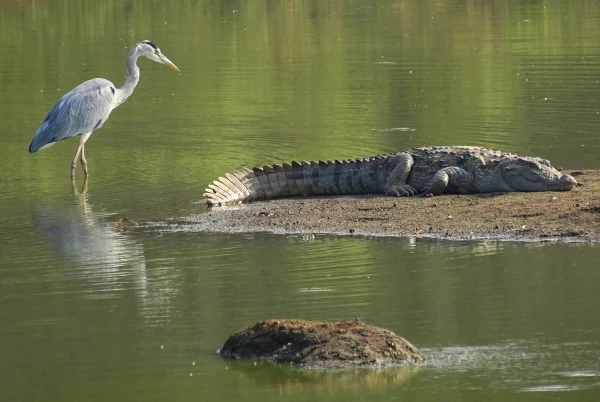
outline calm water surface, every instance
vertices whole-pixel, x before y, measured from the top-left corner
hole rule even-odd
[[[270,234],[218,234],[176,230],[170,223],[207,210],[199,201],[206,183],[225,172],[241,166],[297,159],[352,158],[423,145],[478,145],[544,157],[567,169],[600,168],[600,5],[592,1],[247,1],[71,1],[7,0],[0,2],[0,170],[0,400],[15,401],[360,400],[545,400],[597,401],[600,397],[599,247],[580,244],[529,244],[319,236],[311,242]],[[431,357],[427,365],[380,371],[299,371],[287,367],[223,361],[216,352],[228,335],[243,325],[267,318],[350,319],[356,317],[404,335]],[[68,168],[78,143],[73,139],[34,155],[27,154],[28,143],[50,107],[69,90],[88,78],[104,77],[122,86],[127,49],[145,38],[154,41],[183,71],[179,74],[145,59],[139,61],[142,77],[136,92],[87,143],[86,152],[91,174],[87,193],[81,193],[81,169],[73,191]],[[127,233],[118,232],[113,222],[128,215],[143,225]]]

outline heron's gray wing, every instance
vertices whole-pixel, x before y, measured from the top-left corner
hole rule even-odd
[[[109,116],[113,108],[113,100],[115,92],[115,86],[108,80],[98,78],[84,82],[62,97],[52,108],[35,134],[29,148],[29,152],[34,152],[53,143],[89,132],[101,127]]]

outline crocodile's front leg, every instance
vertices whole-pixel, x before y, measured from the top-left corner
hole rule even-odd
[[[433,175],[432,183],[421,193],[425,195],[441,195],[447,188],[452,193],[470,193],[474,191],[473,180],[471,173],[459,167],[447,167],[439,170]]]
[[[407,184],[408,177],[412,168],[414,161],[411,155],[407,153],[402,153],[392,156],[387,162],[387,168],[391,171],[384,186],[384,192],[386,195],[397,196],[411,196],[419,193],[411,186]]]

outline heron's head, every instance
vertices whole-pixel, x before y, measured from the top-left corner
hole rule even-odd
[[[180,71],[175,64],[170,61],[167,57],[163,55],[159,48],[153,43],[147,40],[144,40],[137,45],[141,55],[143,55],[152,60],[159,63],[167,65],[170,68],[176,71]]]

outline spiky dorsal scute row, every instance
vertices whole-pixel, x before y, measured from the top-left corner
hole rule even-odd
[[[306,161],[267,165],[262,168],[256,167],[252,169],[244,168],[240,171],[235,171],[217,179],[205,189],[204,195],[209,205],[221,205],[247,201],[263,200],[280,197],[327,194],[352,194],[372,192],[380,192],[385,178],[384,173],[384,165],[388,156],[377,155],[373,157],[350,160]]]
[[[462,166],[468,162],[472,167],[476,166],[485,169],[493,168],[506,161],[515,161],[522,164],[543,165],[547,167],[553,168],[548,160],[537,157],[520,156],[516,154],[481,147],[469,146],[434,146],[432,147],[425,147],[413,148],[405,152],[410,154],[416,159],[421,158],[425,158],[431,167],[436,166],[436,161],[442,164],[457,166]]]

